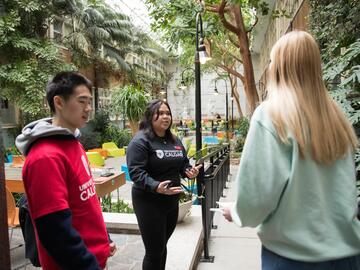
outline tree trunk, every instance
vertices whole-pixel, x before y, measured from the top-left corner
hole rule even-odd
[[[259,102],[259,97],[257,92],[255,80],[253,67],[251,55],[249,47],[249,44],[247,32],[246,32],[243,19],[240,5],[234,5],[234,11],[235,20],[239,30],[238,37],[240,48],[240,53],[242,57],[244,70],[244,88],[247,98],[249,110],[250,114],[252,114]]]
[[[6,200],[5,184],[4,161],[4,154],[3,149],[4,151],[2,136],[2,128],[0,122],[0,248],[1,252],[0,257],[0,261],[1,269],[8,270],[10,269],[10,256],[9,237],[8,230]]]
[[[233,98],[235,101],[239,114],[240,118],[244,117],[243,116],[243,114],[240,103],[240,99],[239,94],[237,90],[237,78],[234,76],[233,78],[230,74],[229,76],[231,84],[231,88],[233,96]]]
[[[133,136],[138,132],[139,128],[139,126],[138,121],[129,120],[131,131]]]
[[[254,73],[250,51],[248,38],[244,23],[240,4],[230,5],[227,6],[227,0],[222,0],[218,8],[211,10],[210,8],[209,11],[216,12],[219,14],[220,21],[221,21],[225,28],[232,32],[236,35],[238,39],[241,58],[243,62],[244,72],[244,80],[242,80],[244,85],[244,89],[247,100],[250,115],[252,114],[258,104],[259,100],[255,82]],[[225,16],[225,11],[232,15],[232,18],[235,23],[229,22]]]

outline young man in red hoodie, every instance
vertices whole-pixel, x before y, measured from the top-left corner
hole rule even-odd
[[[49,83],[46,90],[46,95],[53,117],[39,120],[25,126],[21,134],[16,138],[16,145],[23,154],[27,156],[23,171],[23,180],[28,201],[30,213],[35,229],[41,265],[44,270],[69,269],[103,269],[106,265],[107,258],[115,252],[116,248],[109,240],[102,215],[99,201],[96,195],[94,183],[85,151],[78,139],[80,135],[78,128],[83,127],[86,123],[92,108],[91,82],[81,74],[73,72],[63,72],[56,75]]]

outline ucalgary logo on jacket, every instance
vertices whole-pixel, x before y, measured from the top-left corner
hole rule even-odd
[[[156,150],[156,156],[160,159],[165,158],[163,157],[170,158],[179,157],[183,157],[183,152],[180,150]]]
[[[159,159],[162,159],[164,157],[164,153],[163,150],[156,150],[156,154]]]
[[[80,195],[80,199],[83,201],[85,201],[94,196],[95,195],[96,195],[95,187],[94,183],[93,178],[91,175],[91,172],[89,164],[87,161],[86,157],[83,155],[82,154],[81,159],[82,163],[87,173],[90,178],[88,181],[79,186]]]

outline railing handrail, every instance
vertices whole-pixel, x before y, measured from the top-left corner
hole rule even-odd
[[[203,163],[207,160],[216,155],[220,152],[226,149],[229,145],[229,143],[223,143],[225,144],[214,146],[208,147],[208,149],[214,149],[215,147],[215,150],[201,158],[197,160],[196,159],[197,156],[201,156],[201,154],[202,150],[197,151],[195,154],[188,158],[191,159],[195,159],[196,163],[199,164]]]
[[[211,233],[211,229],[216,227],[213,223],[214,212],[210,212],[210,208],[217,207],[216,203],[223,194],[223,189],[226,188],[226,182],[228,178],[230,167],[230,157],[229,144],[224,144],[209,150],[212,151],[195,162],[198,164],[203,164],[203,167],[201,167],[197,179],[198,197],[200,201],[201,205],[203,229],[203,240],[204,254],[203,261],[212,262],[214,257],[209,255],[208,241]],[[204,165],[206,160],[210,160],[205,164],[209,165],[205,169]],[[197,155],[201,155],[200,150]]]
[[[210,178],[217,174],[218,172],[226,161],[226,159],[222,159],[224,160],[221,160],[220,164],[216,165],[215,166],[216,166],[215,170],[210,174],[205,174],[204,177],[206,178]],[[207,171],[206,169],[205,172]],[[213,165],[211,165],[213,166],[215,165]]]

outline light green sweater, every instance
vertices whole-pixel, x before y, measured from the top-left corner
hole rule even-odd
[[[360,222],[357,218],[357,205],[355,171],[353,159],[351,153],[343,159],[338,160],[330,166],[321,165],[316,163],[309,157],[305,159],[300,159],[298,146],[294,138],[289,134],[290,144],[286,145],[281,142],[266,110],[266,102],[257,108],[252,117],[250,127],[242,155],[239,170],[237,176],[237,200],[231,212],[234,221],[241,226],[254,227],[259,226],[258,234],[263,245],[270,250],[278,254],[291,259],[310,262],[320,262],[360,254]]]

